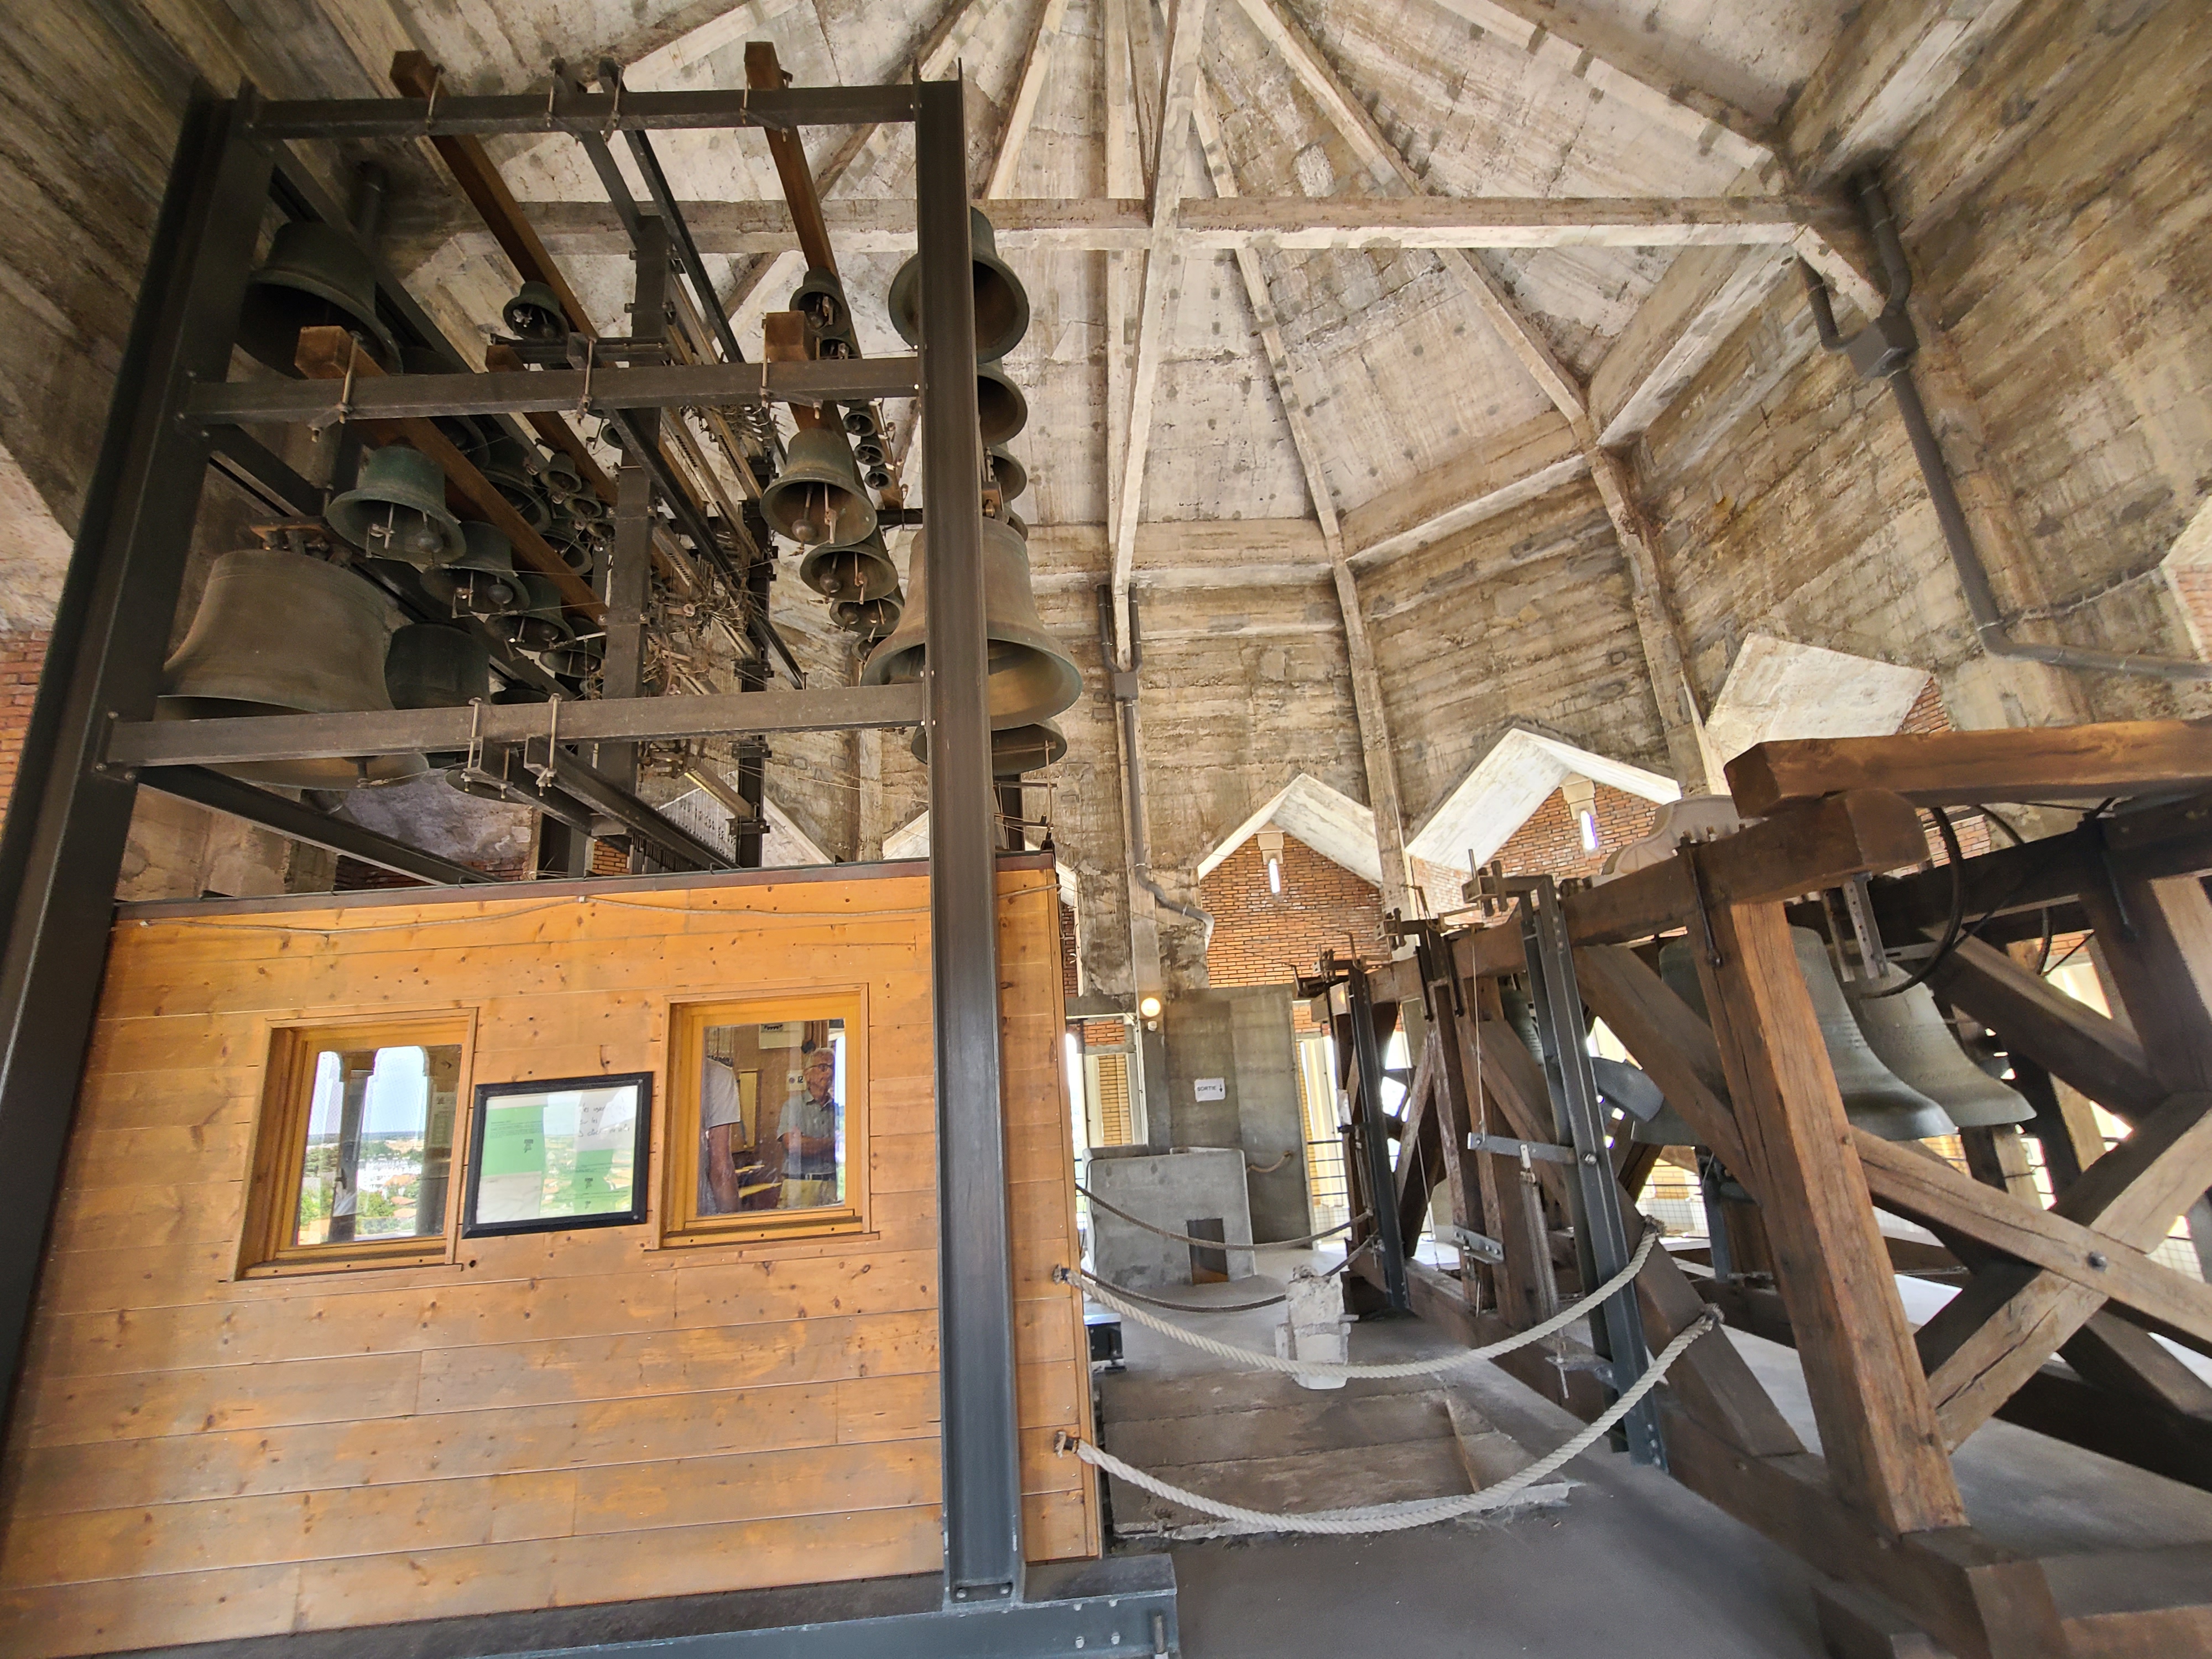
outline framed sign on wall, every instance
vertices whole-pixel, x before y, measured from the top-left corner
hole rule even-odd
[[[651,1115],[652,1073],[641,1073],[478,1085],[472,1117],[463,1235],[472,1237],[636,1224],[647,1218],[645,1176]]]

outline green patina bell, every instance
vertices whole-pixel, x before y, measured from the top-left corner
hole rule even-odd
[[[568,320],[560,300],[548,283],[534,281],[525,283],[518,293],[505,303],[501,314],[511,333],[520,339],[556,343],[565,338],[569,331]]]
[[[421,569],[450,562],[465,553],[465,542],[459,521],[445,505],[445,477],[438,464],[409,445],[393,444],[371,453],[364,460],[356,488],[332,500],[325,514],[329,526],[344,540],[375,556],[403,561]]]
[[[981,210],[971,206],[970,228],[976,362],[993,362],[1013,349],[1024,337],[1031,317],[1029,300],[1020,278],[996,256],[994,228]],[[921,306],[920,254],[907,259],[894,276],[888,295],[888,308],[894,328],[909,345],[919,347],[921,337]]]
[[[396,338],[376,316],[376,271],[369,257],[349,234],[333,227],[306,219],[283,224],[273,237],[268,258],[251,276],[240,321],[240,343],[255,358],[282,373],[295,376],[299,332],[308,327],[341,326],[360,336],[368,354],[388,370],[398,367],[400,356]]]

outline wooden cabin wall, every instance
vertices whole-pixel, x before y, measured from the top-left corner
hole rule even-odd
[[[295,900],[196,918],[118,922],[0,1487],[0,1650],[23,1659],[451,1615],[933,1571],[941,1566],[935,1171],[927,882],[909,866],[906,873],[832,879],[750,877],[586,898],[523,894],[299,909]],[[454,1265],[240,1279],[243,1189],[273,1022],[471,1009],[474,1083],[653,1071],[653,1224],[464,1241]],[[826,1241],[657,1248],[670,1002],[854,982],[867,987],[872,1231]],[[1097,1554],[1096,1487],[1050,1447],[1056,1429],[1089,1429],[1088,1360],[1078,1295],[1049,1277],[1072,1255],[1075,1225],[1054,875],[1009,861],[999,877],[1025,1515],[1032,1559]]]

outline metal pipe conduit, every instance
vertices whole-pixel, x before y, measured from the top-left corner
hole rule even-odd
[[[1966,515],[1909,366],[1919,343],[1905,309],[1911,289],[1910,266],[1878,175],[1869,172],[1856,181],[1856,192],[1887,279],[1886,305],[1881,316],[1848,341],[1839,336],[1826,283],[1808,263],[1798,262],[1823,349],[1848,355],[1863,376],[1886,380],[1913,449],[1982,647],[1990,656],[2035,661],[2058,667],[2182,682],[2212,679],[2212,663],[2021,641],[2011,636],[1985,567],[1974,544]]]
[[[1099,598],[1103,651],[1121,726],[1125,787],[1130,815],[1133,878],[1161,907],[1199,922],[1203,929],[1203,948],[1210,949],[1215,919],[1201,908],[1175,900],[1160,887],[1151,873],[1141,766],[1138,753],[1137,675],[1142,661],[1137,608],[1133,596],[1129,605],[1129,667],[1124,672],[1114,668],[1113,610],[1110,589],[1101,587]]]

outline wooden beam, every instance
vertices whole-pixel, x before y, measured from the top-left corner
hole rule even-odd
[[[2212,1285],[2184,1278],[2154,1261],[2147,1251],[2039,1205],[2027,1203],[1961,1174],[1946,1161],[1917,1146],[1884,1141],[1854,1126],[1850,1139],[1877,1206],[1940,1231],[1955,1232],[2067,1282],[2207,1340],[2212,1340]]]
[[[1129,660],[1128,595],[1146,460],[1167,331],[1166,310],[1178,259],[1173,234],[1184,188],[1185,143],[1198,83],[1198,57],[1208,0],[1182,0],[1176,9],[1165,73],[1165,92],[1152,199],[1150,234],[1138,315],[1126,437],[1113,528],[1112,605],[1116,635],[1116,656],[1123,665]]]
[[[1788,270],[1791,258],[1784,252],[1751,254],[1735,248],[1709,247],[1686,251],[1673,262],[1594,370],[1590,383],[1591,420],[1601,445],[1613,448],[1632,443],[1651,425]]]
[[[1711,1028],[1632,951],[1621,945],[1599,945],[1576,951],[1577,975],[1587,1004],[1661,1088],[1666,1097],[1737,1179],[1752,1181],[1728,1089],[1726,1071]]]
[[[596,326],[509,190],[481,140],[466,135],[434,137],[430,142],[523,281],[544,283],[556,294],[573,330],[595,337]],[[441,71],[423,52],[410,50],[394,54],[389,73],[394,87],[406,97],[428,99],[439,85]]]
[[[836,274],[836,255],[826,225],[815,177],[806,161],[801,133],[796,128],[765,128],[761,130],[775,168],[801,252],[809,267]],[[745,80],[749,90],[780,90],[786,82],[773,41],[751,40],[744,48]]]
[[[2212,722],[2160,720],[1860,738],[1761,742],[1729,763],[1726,770],[1735,805],[1746,816],[1766,814],[1784,803],[1854,788],[1889,789],[1923,806],[2047,799],[2094,801],[2108,797],[2203,790],[2212,787]]]
[[[1808,1386],[1836,1494],[1894,1534],[1964,1527],[1965,1511],[1887,1258],[1862,1169],[1848,1154],[1849,1125],[1780,902],[1720,901],[1705,912],[1718,962],[1702,955],[1698,967],[1743,1145],[1744,1172],[1757,1192],[1776,1253],[1778,1282],[1805,1354]]]
[[[377,446],[404,441],[437,463],[443,471],[450,504],[464,507],[508,536],[517,563],[555,580],[568,607],[603,621],[606,606],[463,453],[427,417],[358,422],[358,428]],[[343,328],[331,326],[302,330],[295,365],[309,379],[343,381],[349,369],[356,379],[378,378],[384,373],[371,359],[356,352],[351,335]]]
[[[991,173],[982,192],[986,200],[1006,197],[1011,186],[1023,142],[1029,132],[1067,9],[1067,0],[1046,0],[1024,53],[1022,69],[1017,79],[1014,96],[1001,129]]]
[[[2171,1091],[2154,1073],[2143,1046],[2132,1033],[1976,939],[1963,939],[1929,981],[1937,994],[1996,1031],[2008,1045],[2126,1121],[2137,1121],[2161,1105]]]
[[[1342,514],[1342,533],[1348,559],[1357,571],[1370,569],[1431,546],[1488,519],[1565,487],[1587,476],[1590,464],[1569,422],[1548,410],[1536,418],[1495,438],[1471,442],[1448,461]]]
[[[2031,1252],[2052,1243],[2047,1229],[2043,1237],[2018,1239],[2024,1261],[1987,1267],[1921,1328],[1917,1340],[1948,1446],[1960,1443],[2100,1308],[2112,1287],[2094,1288],[2033,1262]],[[2212,1182],[2212,1096],[2177,1095],[2088,1169],[2052,1207],[2051,1217],[2094,1231],[2089,1242],[2066,1236],[2060,1242],[2087,1256],[2094,1249],[2143,1294],[2157,1293],[2136,1265],[2096,1242],[2099,1236],[2140,1254],[2155,1247],[2178,1216]]]

